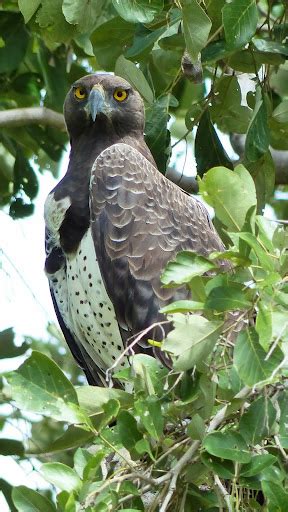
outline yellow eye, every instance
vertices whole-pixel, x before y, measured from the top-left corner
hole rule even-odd
[[[81,100],[85,98],[86,96],[86,92],[84,88],[80,86],[81,87],[77,87],[74,91],[74,95],[77,99]]]
[[[128,96],[128,92],[123,89],[118,88],[114,91],[113,95],[114,99],[120,102],[124,101]]]

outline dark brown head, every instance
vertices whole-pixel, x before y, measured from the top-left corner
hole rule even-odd
[[[74,83],[71,88],[66,97],[64,105],[64,116],[68,131],[71,139],[75,139],[88,129],[97,124],[100,131],[112,131],[120,136],[136,133],[143,133],[144,127],[144,107],[143,102],[138,92],[134,90],[127,81],[119,77],[107,74],[96,74],[85,76]]]

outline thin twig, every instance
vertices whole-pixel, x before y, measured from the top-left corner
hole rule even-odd
[[[136,473],[135,471],[131,473],[124,473],[126,474],[116,476],[106,481],[94,491],[90,493],[87,497],[85,501],[85,507],[92,505],[94,498],[102,492],[108,487],[115,483],[118,484],[128,480],[133,481],[138,480],[142,480],[148,483],[146,487],[142,488],[142,493],[144,490],[148,490],[155,485],[156,481],[152,478],[147,477],[145,474]]]
[[[285,322],[279,334],[275,340],[270,348],[270,349],[265,357],[265,359],[263,360],[267,361],[271,356],[278,344],[283,334],[287,328],[288,324],[288,322]]]
[[[287,464],[288,460],[288,456],[283,448],[281,444],[278,436],[276,435],[275,434],[274,438],[276,446],[277,446],[281,453],[284,459],[286,464]]]
[[[153,324],[139,333],[133,341],[133,342],[128,345],[127,346],[121,353],[120,355],[115,361],[111,367],[106,370],[106,382],[110,383],[111,379],[111,374],[112,372],[117,366],[127,353],[131,352],[133,356],[134,355],[133,348],[147,333],[156,327],[158,327],[164,324],[167,324],[171,322],[168,320],[165,321],[157,322]]]
[[[191,440],[189,438],[185,437],[185,439],[183,439],[180,441],[176,443],[167,450],[155,461],[155,466],[175,450],[179,447]]]
[[[224,487],[221,482],[218,475],[214,475],[214,479],[215,483],[223,497],[227,506],[229,512],[232,512],[231,497],[230,495]]]
[[[193,442],[193,443],[184,455],[183,455],[172,469],[170,473],[172,476],[168,489],[168,491],[162,504],[158,512],[165,512],[167,509],[170,501],[175,491],[178,477],[181,471],[186,464],[191,461],[192,458],[198,449],[201,443],[199,440]]]

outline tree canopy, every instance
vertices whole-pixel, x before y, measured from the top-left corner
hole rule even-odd
[[[286,2],[270,0],[173,0],[3,0],[0,10],[0,128],[0,203],[14,219],[31,215],[42,172],[49,171],[57,175],[60,159],[68,141],[62,114],[63,100],[71,83],[87,73],[98,71],[114,72],[128,80],[142,95],[146,109],[145,137],[161,172],[166,173],[172,146],[177,149],[181,140],[193,144],[200,194],[215,210],[215,224],[228,248],[226,255],[234,270],[227,274],[217,268],[218,253],[206,259],[185,251],[169,264],[161,277],[164,286],[186,285],[194,292],[189,301],[179,301],[164,309],[175,326],[161,347],[172,356],[174,365],[171,373],[147,355],[135,355],[131,369],[120,372],[122,380],[132,382],[133,392],[82,386],[80,374],[63,348],[61,337],[54,326],[50,326],[50,342],[27,338],[19,348],[10,328],[0,334],[0,357],[4,359],[26,354],[27,358],[17,371],[4,375],[1,400],[13,410],[10,420],[4,410],[1,424],[27,425],[28,437],[1,440],[0,452],[36,467],[57,492],[16,487],[3,480],[0,487],[12,511],[108,511],[229,510],[286,512],[288,499],[287,478],[287,313],[287,234],[284,221],[271,222],[262,216],[265,204],[272,204],[276,218],[286,219],[287,203],[279,200],[279,190],[287,193],[288,107],[288,27]],[[239,165],[224,148],[222,134],[228,134],[241,159]],[[188,181],[187,188],[195,189],[195,181]]]

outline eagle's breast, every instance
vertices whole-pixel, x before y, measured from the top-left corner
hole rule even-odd
[[[48,275],[49,282],[54,295],[58,308],[67,327],[75,338],[84,348],[98,367],[103,371],[111,367],[123,351],[124,347],[112,303],[106,291],[100,271],[96,255],[90,227],[89,227],[79,244],[76,251],[65,254],[65,264],[54,272]],[[52,248],[61,248],[59,232],[66,213],[71,204],[69,197],[56,201],[52,193],[48,197],[45,204],[45,219],[48,230],[48,242]],[[119,369],[127,364],[127,358],[123,358],[117,367]]]
[[[69,328],[74,335],[81,343],[100,369],[104,370],[109,369],[123,351],[123,344],[117,321],[115,315],[114,308],[110,299],[107,294],[96,257],[93,241],[90,228],[88,228],[76,252],[67,255],[67,266],[66,271],[67,281],[68,301],[70,309]],[[125,362],[122,361],[120,365],[124,366]]]

